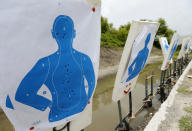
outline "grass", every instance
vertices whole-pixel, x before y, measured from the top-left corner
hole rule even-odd
[[[180,131],[192,131],[192,117],[188,116],[183,116],[179,121],[179,125]]]
[[[191,94],[192,92],[187,89],[189,88],[180,88],[177,90],[179,93],[186,94]]]
[[[184,110],[189,113],[192,113],[192,107],[185,107]]]

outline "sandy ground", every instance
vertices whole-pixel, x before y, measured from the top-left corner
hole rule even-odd
[[[183,116],[187,115],[192,116],[192,114],[188,113],[185,111],[184,110],[185,107],[192,107],[192,79],[187,77],[192,75],[192,60],[191,63],[184,73],[183,76],[181,76],[177,83],[173,88],[175,88],[176,89],[172,89],[171,94],[168,98],[167,101],[164,102],[159,110],[152,119],[145,129],[145,131],[179,131],[179,121],[182,117]],[[184,94],[177,91],[180,88],[186,89],[189,93],[186,93]]]

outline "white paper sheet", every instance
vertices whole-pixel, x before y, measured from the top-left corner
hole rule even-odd
[[[161,70],[166,70],[168,68],[174,54],[179,44],[180,36],[176,33],[175,33],[172,38],[168,51],[168,54],[164,60],[162,65]]]
[[[3,17],[0,20],[0,26],[1,30],[0,35],[0,105],[17,131],[39,130],[60,125],[72,120],[72,127],[73,131],[82,129],[91,123],[92,111],[92,100],[91,100],[97,81],[99,63],[100,43],[100,1],[94,2],[90,0],[19,0],[12,0],[8,1],[2,1],[0,5],[0,15]]]
[[[125,45],[124,49],[120,63],[118,72],[116,78],[115,82],[115,86],[113,90],[113,94],[112,98],[115,102],[119,100],[125,96],[130,91],[134,88],[139,74],[145,66],[148,58],[150,54],[153,44],[156,33],[159,27],[159,23],[145,22],[138,22],[134,21],[131,26],[127,41]]]

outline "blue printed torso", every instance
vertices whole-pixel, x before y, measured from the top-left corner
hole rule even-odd
[[[91,60],[89,56],[76,50],[72,48],[73,40],[75,37],[75,32],[73,22],[71,18],[67,16],[61,15],[56,18],[53,28],[54,28],[52,33],[54,40],[55,38],[59,47],[58,51],[53,54],[43,58],[39,59],[33,67],[22,80],[16,92],[15,99],[16,101],[44,112],[48,107],[50,110],[48,118],[49,122],[53,122],[58,121],[81,112],[84,110],[93,93],[95,86],[95,75],[93,65]],[[51,94],[51,99],[44,96],[38,94],[38,90],[39,91],[44,84],[49,90]],[[10,97],[7,96],[6,107],[14,110]],[[42,92],[46,95],[46,90]]]
[[[130,81],[131,80],[137,76],[142,70],[145,66],[149,53],[149,50],[147,46],[149,44],[151,36],[151,34],[150,32],[147,36],[146,40],[145,41],[145,45],[143,49],[139,51],[139,52],[136,57],[128,68],[128,79],[127,77],[126,82]]]
[[[73,54],[70,53],[66,54],[61,54],[57,53],[50,56],[48,58],[50,62],[50,67],[49,74],[46,81],[45,80],[45,85],[50,89],[53,97],[52,98],[50,115],[49,116],[49,120],[52,121],[56,119],[61,119],[65,117],[69,116],[73,114],[74,110],[79,110],[79,112],[83,110],[85,107],[87,103],[87,98],[88,100],[85,90],[85,88],[83,76],[83,71],[81,61],[82,55],[78,52],[74,50],[73,49]],[[59,114],[63,114],[63,116],[59,116]],[[62,62],[61,59],[65,59]],[[81,79],[76,79],[79,78]]]

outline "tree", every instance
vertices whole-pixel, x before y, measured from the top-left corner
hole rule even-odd
[[[105,32],[109,31],[109,26],[107,18],[101,17],[101,33],[107,33]]]
[[[108,23],[108,22],[107,18],[103,17],[101,17],[101,45],[107,47],[122,47],[124,46],[127,39],[128,34],[131,26],[131,23],[128,23],[124,25],[121,25],[118,29],[114,28],[112,23]],[[158,21],[160,24],[159,31],[158,29],[157,34],[154,42],[154,46],[160,48],[159,37],[167,37],[169,43],[170,43],[172,36],[174,32],[174,31],[168,28],[166,21],[162,18],[158,19]],[[152,21],[150,20],[142,19],[142,21]]]
[[[119,29],[114,28],[112,23],[108,23],[108,22],[107,18],[101,17],[101,45],[107,47],[123,47],[125,44],[128,34],[131,24],[129,23],[125,25],[120,26]]]
[[[174,31],[168,28],[166,21],[162,18],[159,18],[158,21],[159,24],[160,22],[160,26],[157,32],[157,34],[154,42],[154,46],[157,46],[155,47],[160,48],[159,37],[166,37],[168,41],[169,44],[174,33]]]
[[[123,42],[125,43],[127,39],[128,33],[130,29],[131,24],[129,23],[126,25],[120,26],[119,30],[118,31],[118,39]]]

